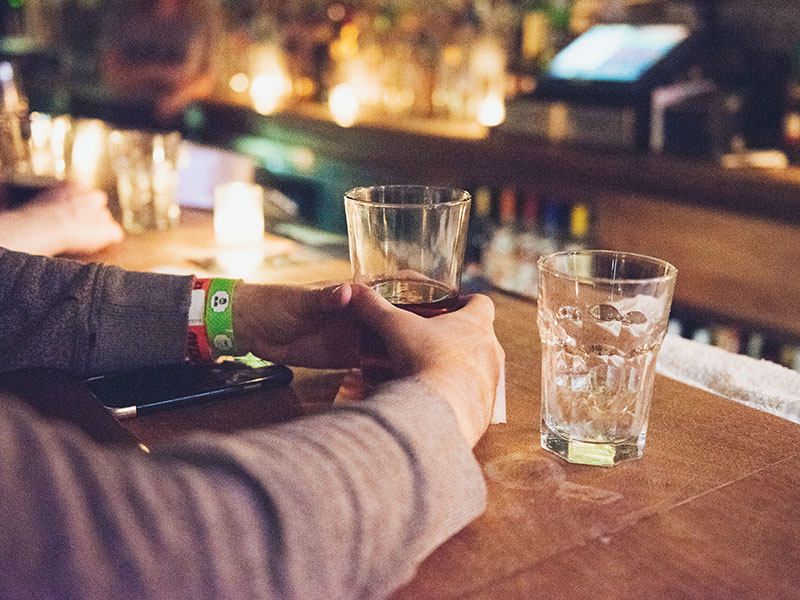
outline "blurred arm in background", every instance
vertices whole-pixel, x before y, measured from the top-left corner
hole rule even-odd
[[[108,210],[106,194],[100,190],[83,187],[71,182],[59,182],[45,190],[18,208],[0,211],[0,246],[13,250],[34,254],[51,255],[66,253],[89,253],[97,251],[108,245],[122,240],[124,232]]]

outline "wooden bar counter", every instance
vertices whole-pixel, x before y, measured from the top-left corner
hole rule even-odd
[[[484,470],[489,493],[487,512],[435,551],[423,564],[412,582],[393,596],[398,599],[660,598],[671,599],[696,598],[800,598],[800,426],[658,375],[656,381],[647,443],[642,460],[607,468],[571,465],[544,452],[539,445],[540,352],[535,304],[495,293],[496,329],[506,354],[508,424],[492,426],[474,451]],[[296,370],[295,382],[287,389],[262,396],[251,395],[145,416],[124,424],[156,453],[160,442],[197,430],[231,431],[260,426],[324,408],[334,400],[344,372]],[[135,236],[91,259],[137,269],[215,271],[212,262],[190,258],[214,254],[210,214],[186,213],[181,226],[172,232]],[[349,269],[344,261],[318,258],[305,264],[278,261],[256,280],[304,282],[348,278]]]

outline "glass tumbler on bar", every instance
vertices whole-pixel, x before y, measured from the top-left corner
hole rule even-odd
[[[177,197],[181,135],[177,132],[157,133],[134,130],[114,130],[109,135],[109,148],[113,170],[116,177],[117,191],[123,226],[127,232],[136,233],[149,230],[164,230],[176,224],[180,213]]]
[[[663,260],[635,254],[611,251],[587,250],[556,253],[539,259],[538,326],[542,344],[542,384],[541,443],[543,448],[573,463],[612,466],[622,461],[641,458],[645,443],[657,355],[666,332],[677,269]]]
[[[353,281],[373,287],[392,304],[425,317],[431,317],[457,308],[467,231],[471,198],[467,192],[453,188],[404,185],[353,188],[344,196]],[[372,383],[385,379],[390,371],[383,347],[377,337],[364,334],[362,368],[366,382]]]

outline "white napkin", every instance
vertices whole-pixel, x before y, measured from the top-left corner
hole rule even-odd
[[[673,334],[667,334],[657,359],[657,373],[795,422],[800,423],[800,373],[771,362],[732,353],[723,349],[680,337]]]
[[[504,370],[501,374],[497,388],[490,424],[506,423],[506,403],[505,380],[505,373]]]

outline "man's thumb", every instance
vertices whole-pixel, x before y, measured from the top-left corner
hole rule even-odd
[[[352,288],[352,295],[349,306],[356,316],[378,332],[387,331],[394,327],[398,319],[413,318],[413,314],[402,310],[395,307],[374,290],[364,285],[354,284]]]

